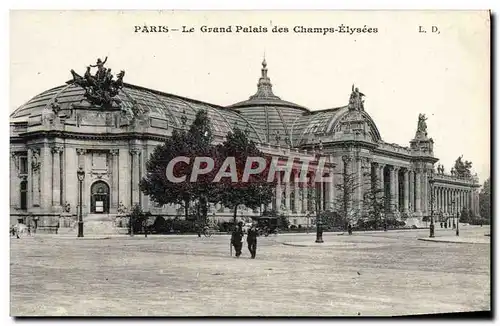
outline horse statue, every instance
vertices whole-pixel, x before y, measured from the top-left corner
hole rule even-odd
[[[86,71],[83,77],[77,73],[72,68],[71,73],[73,77],[73,83],[81,87],[85,90],[85,98],[92,104],[100,106],[111,106],[116,103],[117,104],[121,103],[121,100],[116,97],[123,86],[123,78],[125,74],[123,70],[117,75],[117,79],[113,81],[113,76],[110,68],[106,69],[104,65],[107,60],[107,56],[103,63],[99,58],[96,65],[87,66]],[[93,67],[99,67],[97,72],[94,77],[89,70]]]

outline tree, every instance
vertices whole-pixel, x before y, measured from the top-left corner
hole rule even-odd
[[[133,236],[136,229],[141,230],[141,228],[144,232],[146,238],[147,236],[147,229],[149,218],[152,214],[149,212],[143,212],[143,211],[140,205],[137,204],[132,207],[131,213],[130,211],[129,226],[129,233],[132,237]]]
[[[190,181],[193,169],[193,165],[196,157],[205,157],[216,158],[216,148],[211,143],[213,139],[208,116],[206,111],[200,109],[188,132],[181,130],[174,130],[171,137],[166,140],[164,144],[157,146],[154,150],[146,164],[146,174],[140,182],[140,190],[158,205],[181,204],[184,208],[185,219],[189,219],[189,209],[191,202],[199,201],[201,215],[206,219],[207,213],[208,199],[213,198],[212,194],[216,193],[216,184],[212,183],[215,171],[205,174],[199,175],[195,183]],[[175,177],[187,176],[185,181],[177,183],[172,181],[167,177],[166,170],[170,161],[181,156],[189,157],[189,164],[179,162],[174,166],[173,173]],[[201,168],[207,167],[202,163]]]
[[[277,217],[277,224],[278,228],[283,229],[281,230],[285,229],[285,230],[289,228],[290,223],[288,219],[285,215],[281,214]]]
[[[463,223],[469,223],[470,218],[469,214],[469,210],[468,210],[464,207],[463,207],[460,213],[460,222]]]
[[[342,218],[344,221],[344,226],[347,228],[348,223],[352,223],[355,215],[360,213],[357,203],[354,198],[354,195],[357,189],[362,186],[359,179],[357,173],[350,172],[348,168],[352,159],[347,156],[343,156],[344,165],[343,163],[343,169],[341,173],[342,177],[342,182],[335,185],[337,194],[334,208]]]
[[[484,183],[482,188],[479,194],[479,202],[480,216],[485,219],[490,220],[491,218],[491,194],[490,177],[488,177],[488,178]]]
[[[259,157],[264,158],[264,154],[259,150],[254,142],[248,139],[244,132],[236,127],[233,132],[229,132],[224,143],[217,146],[218,162],[217,170],[221,169],[221,171],[226,172],[220,162],[224,161],[228,158],[234,158],[237,180],[233,180],[229,177],[222,177],[219,183],[217,200],[223,205],[233,210],[233,222],[236,223],[237,211],[239,206],[243,205],[254,210],[262,204],[265,205],[272,201],[275,181],[268,182],[269,164],[266,164],[264,171],[258,174],[251,174],[247,182],[243,182],[242,178],[248,157]],[[256,168],[258,163],[254,162],[251,167]],[[231,169],[230,164],[227,168]]]
[[[383,220],[385,212],[386,202],[385,192],[383,188],[384,187],[380,187],[380,181],[376,173],[369,173],[371,177],[367,181],[368,185],[367,189],[363,195],[363,212],[366,217],[365,221],[372,225],[376,228],[383,224]]]

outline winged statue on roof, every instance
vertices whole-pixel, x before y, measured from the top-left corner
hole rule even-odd
[[[123,78],[125,74],[124,69],[117,74],[115,80],[111,69],[104,66],[107,61],[107,56],[103,61],[99,58],[97,59],[96,64],[87,66],[86,71],[83,77],[77,73],[72,68],[71,73],[73,77],[73,83],[81,87],[85,90],[84,96],[90,103],[99,106],[110,107],[114,104],[120,105],[121,101],[117,96],[123,87]],[[94,75],[91,72],[91,68],[98,68]]]

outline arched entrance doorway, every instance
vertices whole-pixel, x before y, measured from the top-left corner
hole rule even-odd
[[[104,214],[109,213],[109,208],[110,188],[105,182],[101,181],[96,181],[91,187],[91,213]]]

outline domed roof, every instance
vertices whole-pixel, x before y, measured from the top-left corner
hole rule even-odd
[[[309,144],[317,144],[321,138],[324,141],[329,141],[344,140],[354,133],[359,133],[363,135],[365,141],[377,142],[381,141],[381,137],[377,127],[372,119],[366,111],[350,109],[348,105],[341,107],[318,111],[314,111],[310,114],[299,118],[292,125],[292,146],[297,147]]]
[[[285,101],[273,94],[271,81],[267,74],[268,71],[265,59],[262,63],[261,76],[257,85],[257,92],[246,100],[229,106],[229,108],[239,113],[244,117],[255,122],[255,126],[264,137],[264,140],[269,143],[284,145],[291,145],[292,133],[291,126],[295,120],[305,114],[309,114],[310,111],[306,108],[291,102]]]
[[[250,139],[260,143],[264,141],[264,135],[255,128],[253,123],[237,112],[223,107],[146,88],[125,83],[117,96],[121,101],[122,108],[126,111],[131,111],[134,106],[137,111],[148,112],[148,116],[168,121],[168,125],[178,128],[187,128],[194,119],[198,110],[207,110],[215,134],[224,136],[236,126],[247,132]],[[62,109],[68,108],[75,104],[80,104],[84,98],[85,90],[76,84],[68,83],[48,90],[36,96],[10,114],[11,121],[19,121],[28,120],[30,116],[41,115],[43,110],[47,108],[56,101]],[[185,119],[185,124],[181,121]]]

